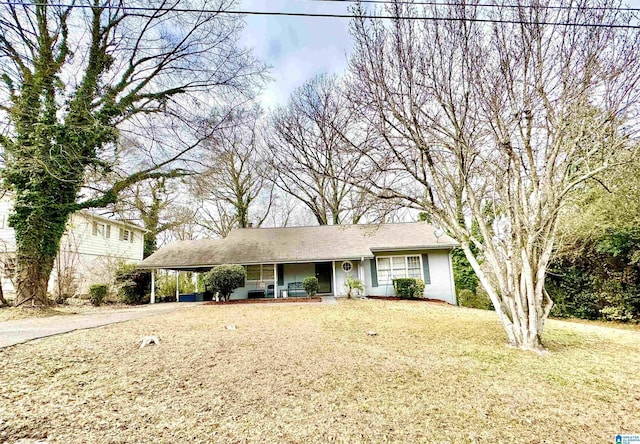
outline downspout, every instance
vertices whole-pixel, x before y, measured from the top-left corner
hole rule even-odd
[[[450,284],[453,295],[454,303],[454,305],[458,305],[457,295],[455,287],[455,282],[453,273],[452,260],[452,249],[450,249],[448,255],[449,266],[450,280]]]

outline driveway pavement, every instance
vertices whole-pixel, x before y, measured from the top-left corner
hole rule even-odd
[[[8,347],[35,339],[61,334],[77,330],[92,328],[167,313],[201,304],[199,303],[162,303],[106,312],[71,315],[64,315],[41,318],[29,318],[0,322],[0,348]]]

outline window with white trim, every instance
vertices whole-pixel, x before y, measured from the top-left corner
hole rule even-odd
[[[413,255],[409,256],[382,256],[376,257],[376,264],[378,280],[378,284],[391,284],[393,279],[398,278],[412,278],[423,279],[422,272],[422,259],[420,255]]]
[[[120,228],[120,240],[126,242],[133,242],[133,232],[130,230],[122,228]]]
[[[2,213],[1,215],[0,213],[0,229],[5,229],[9,228],[8,222],[7,218],[8,220],[7,214]]]
[[[93,221],[92,234],[95,236],[108,237],[107,234],[108,233],[107,228],[108,226],[104,223]]]
[[[350,273],[353,269],[353,265],[351,261],[344,261],[341,266],[342,270],[347,273]]]
[[[274,280],[274,266],[271,264],[263,264],[259,265],[245,265],[246,273],[246,281],[265,281]]]

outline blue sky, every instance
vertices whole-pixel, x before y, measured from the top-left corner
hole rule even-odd
[[[268,84],[263,94],[262,104],[265,109],[285,103],[292,91],[314,75],[324,72],[341,74],[347,66],[347,58],[351,51],[353,44],[349,31],[349,19],[303,17],[256,16],[246,16],[246,26],[243,36],[244,45],[254,48],[255,55],[271,66],[271,74],[273,81]],[[243,0],[239,7],[243,10],[300,12],[317,13],[348,13],[347,5],[335,2],[321,2],[310,0],[272,0],[268,2],[255,0]]]

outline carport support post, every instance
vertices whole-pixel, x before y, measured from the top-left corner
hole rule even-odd
[[[179,295],[180,297],[179,290],[179,270],[176,270],[176,301],[179,302],[180,302]]]
[[[199,293],[199,289],[198,282],[199,273],[198,272],[194,272],[195,282],[195,292],[198,293]]]
[[[274,299],[278,298],[278,287],[277,289],[278,281],[278,277],[277,264],[274,263],[273,268],[274,266]]]
[[[151,269],[151,291],[150,302],[151,304],[155,304],[155,269]]]
[[[363,256],[360,261],[360,262],[358,270],[358,277],[362,284],[363,284],[363,288],[364,288],[359,296],[365,296],[366,292],[365,275],[364,268],[365,260]]]

